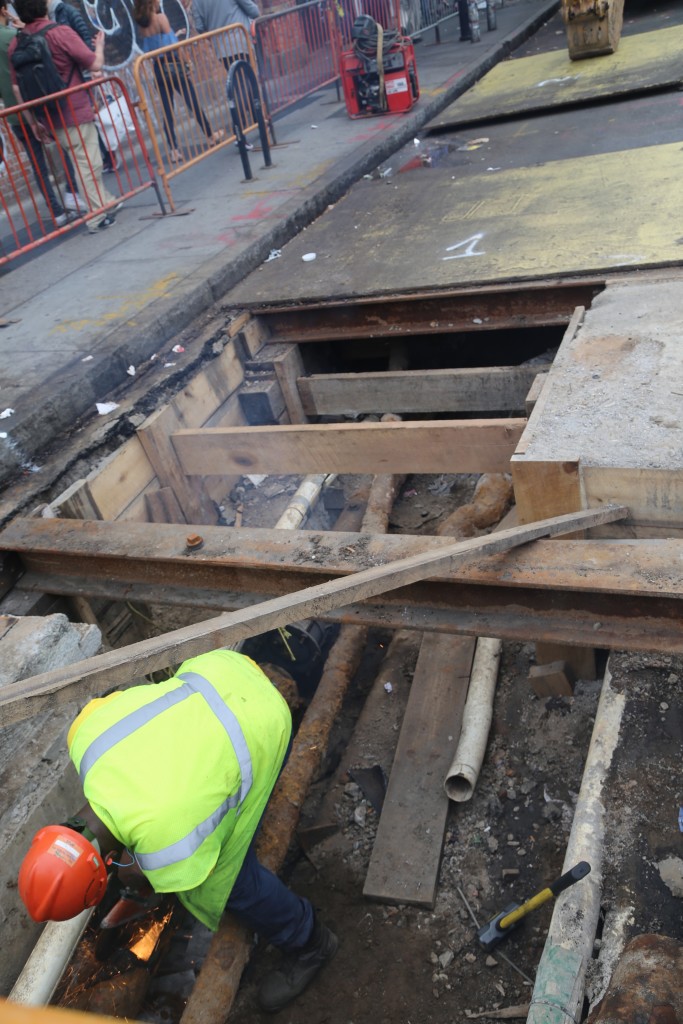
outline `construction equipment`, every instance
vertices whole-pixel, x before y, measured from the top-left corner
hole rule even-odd
[[[562,0],[562,16],[566,27],[569,57],[574,60],[614,53],[618,46],[623,24],[623,16],[624,0]]]
[[[419,88],[413,42],[396,31],[386,30],[367,15],[360,15],[354,22],[352,30],[353,47],[342,53],[340,71],[348,116],[354,118],[384,114],[406,112],[410,110],[419,97]]]
[[[481,945],[487,951],[492,949],[500,943],[515,926],[529,913],[555,896],[555,897],[590,873],[591,867],[586,861],[581,861],[550,885],[522,904],[515,902],[511,903],[507,907],[479,929],[478,938]]]

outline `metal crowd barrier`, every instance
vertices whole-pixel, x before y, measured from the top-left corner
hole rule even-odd
[[[339,81],[339,44],[335,13],[329,0],[311,0],[296,7],[258,17],[253,24],[254,36],[263,92],[271,115],[283,110],[321,87]]]
[[[3,140],[4,159],[0,166],[0,254],[0,266],[106,212],[122,201],[150,188],[155,190],[163,214],[165,210],[131,99],[123,82],[117,76],[93,79],[43,99],[0,110],[0,134]],[[94,125],[76,123],[83,94],[87,94],[95,109]],[[116,157],[116,168],[105,182],[102,177],[102,159],[98,133],[105,147]]]
[[[359,14],[368,14],[388,29],[397,29],[399,24],[398,0],[309,0],[294,7],[257,18],[253,25],[255,44],[261,78],[261,84],[271,116],[291,106],[320,88],[336,83],[339,97],[340,52],[351,45],[351,31],[354,20]]]
[[[402,30],[404,34],[416,38],[429,29],[435,29],[435,43],[440,43],[440,24],[454,17],[460,17],[460,36],[469,36],[473,42],[479,42],[483,24],[490,32],[497,27],[496,7],[504,5],[504,0],[468,0],[460,11],[458,0],[400,0]]]
[[[253,176],[251,170],[247,144],[241,122],[242,113],[239,107],[238,100],[239,90],[249,90],[252,109],[256,118],[265,167],[267,168],[272,166],[268,136],[268,132],[261,105],[258,82],[255,71],[247,61],[239,59],[231,64],[228,74],[227,85],[227,97],[234,130],[246,181],[252,180]]]
[[[177,175],[215,151],[235,142],[236,137],[231,125],[226,95],[227,75],[231,64],[240,58],[246,60],[257,74],[256,62],[249,34],[241,24],[235,24],[141,55],[135,61],[133,73],[139,95],[140,109],[146,120],[157,164],[157,169],[171,209],[175,209],[169,182]],[[257,126],[256,115],[245,79],[241,75],[235,83],[235,101],[239,109],[242,129],[246,132]]]

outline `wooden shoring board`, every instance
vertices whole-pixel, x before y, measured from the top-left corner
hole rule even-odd
[[[180,466],[171,438],[172,433],[184,425],[176,410],[171,404],[152,414],[138,430],[139,439],[162,487],[168,487],[173,491],[180,507],[188,521],[195,524],[215,524],[217,520],[217,510],[204,489],[201,479],[202,474],[192,470],[185,470]]]
[[[644,90],[675,85],[681,78],[680,55],[683,45],[683,27],[677,26],[660,30],[623,37],[616,53],[593,59],[572,61],[565,49],[504,61],[498,64],[468,91],[448,107],[428,126],[430,132],[449,130],[474,122],[490,121],[512,115],[525,116],[533,111],[546,110],[587,101],[593,102]]]
[[[183,472],[203,475],[240,473],[392,473],[476,473],[509,471],[510,459],[522,434],[526,418],[499,420],[377,422],[190,430],[180,430],[173,434],[172,441]]]
[[[351,601],[367,599],[424,579],[485,553],[498,553],[531,541],[626,518],[629,511],[623,507],[606,507],[503,531],[489,536],[457,542],[439,551],[406,558],[302,590],[295,594],[266,601],[248,609],[228,613],[83,661],[78,665],[59,669],[5,686],[0,695],[0,722],[7,724],[24,719],[40,709],[54,707],[78,696],[82,698],[129,683],[131,679],[178,663],[186,659],[304,618],[315,617]]]
[[[438,635],[423,637],[363,891],[364,896],[386,903],[410,904],[426,908],[434,906],[445,824],[450,804],[442,783],[454,756],[460,733],[476,639]]]
[[[545,367],[533,366],[502,366],[477,368],[314,375],[299,378],[298,385],[303,407],[309,415],[336,415],[393,412],[397,413],[474,412],[519,411],[525,409],[525,401],[537,375]]]
[[[104,520],[111,521],[122,518],[146,521],[146,495],[165,483],[158,481],[155,470],[144,449],[139,436],[131,438],[107,459],[105,463],[92,471],[87,478],[88,486]],[[176,394],[164,408],[173,409],[183,425],[200,426],[207,422],[238,388],[243,378],[243,370],[235,349],[234,342],[229,342],[216,359],[211,362]]]

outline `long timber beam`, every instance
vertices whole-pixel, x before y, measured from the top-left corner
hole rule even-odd
[[[189,429],[173,433],[172,441],[184,472],[189,475],[228,475],[236,473],[392,473],[460,473],[509,472],[511,459],[526,424],[524,417],[507,419],[342,423]]]
[[[537,640],[647,651],[683,652],[683,630],[680,625],[683,577],[671,569],[683,560],[683,540],[569,540],[537,541],[533,547],[475,558],[460,567],[383,595],[381,600],[343,606],[320,614],[331,621],[442,632],[491,635],[509,639]],[[0,535],[0,547],[18,553],[26,573],[19,588],[53,593],[145,601],[226,611],[249,607],[263,599],[294,593],[324,580],[338,578],[405,557],[442,550],[450,544],[449,538],[304,531],[298,532],[245,528],[202,527],[202,548],[187,548],[187,527],[170,524],[119,523],[67,520],[17,520]]]

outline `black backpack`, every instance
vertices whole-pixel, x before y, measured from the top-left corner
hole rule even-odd
[[[11,56],[11,61],[15,71],[19,90],[24,101],[30,101],[54,94],[68,87],[57,70],[46,37],[47,33],[57,25],[51,24],[34,33],[18,32],[16,47]],[[54,108],[57,104],[48,105]]]

